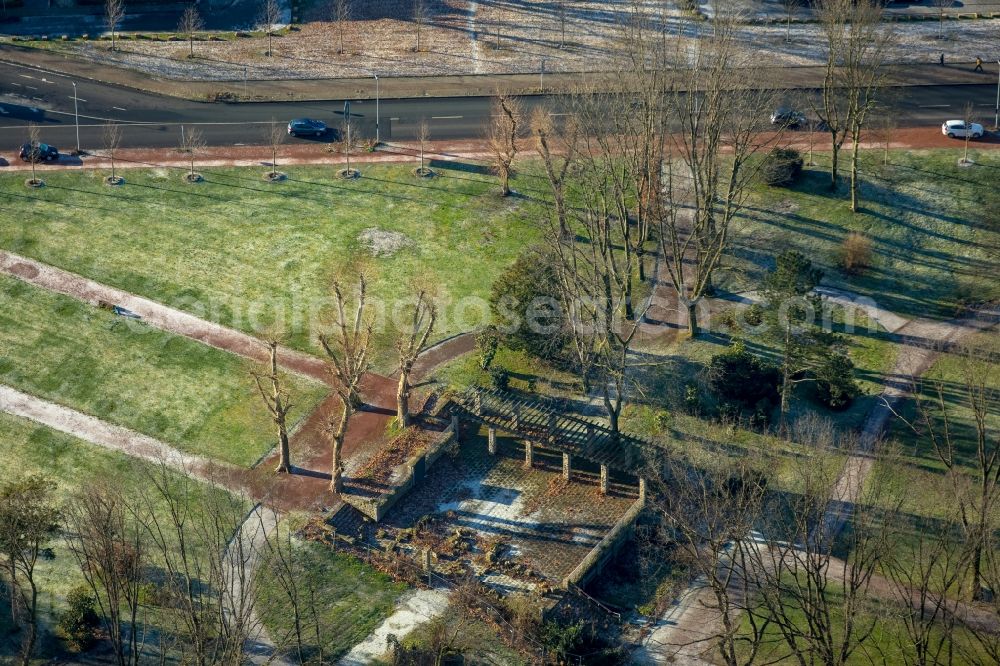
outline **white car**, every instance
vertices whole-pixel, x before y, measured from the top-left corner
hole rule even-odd
[[[984,133],[984,129],[982,125],[977,123],[970,123],[967,128],[965,121],[959,120],[949,120],[942,124],[942,133],[951,138],[964,138],[968,135],[975,139],[981,138]]]

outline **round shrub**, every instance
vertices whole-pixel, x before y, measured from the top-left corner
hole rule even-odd
[[[793,185],[797,182],[801,175],[804,163],[799,151],[791,148],[778,148],[766,157],[760,171],[760,177],[765,184],[772,186],[788,187]]]
[[[96,601],[89,587],[82,585],[77,585],[67,595],[67,608],[59,613],[58,628],[71,649],[78,652],[87,650],[96,641],[96,630],[99,620],[96,610]]]
[[[489,371],[491,385],[494,389],[504,391],[508,390],[510,379],[510,372],[501,366],[494,366]]]
[[[737,342],[728,350],[712,357],[709,368],[709,382],[711,390],[726,402],[733,403],[742,407],[766,410],[769,405],[776,404],[778,399],[778,387],[781,381],[779,369],[747,351],[742,343]]]

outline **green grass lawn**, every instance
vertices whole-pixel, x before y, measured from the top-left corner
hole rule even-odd
[[[292,544],[296,565],[301,566],[303,591],[311,587],[315,592],[316,610],[319,620],[324,663],[333,663],[366,637],[387,617],[394,611],[396,602],[406,588],[405,584],[393,582],[387,575],[377,571],[352,556],[338,553],[323,544],[293,539]],[[292,607],[276,576],[263,576],[258,583],[258,600],[261,618],[273,639],[280,645],[290,645],[294,655],[294,648]],[[306,623],[305,647],[314,657],[317,648],[313,623],[309,619]],[[274,562],[264,562],[261,571],[267,571],[266,567],[274,566]],[[301,611],[311,617],[311,613],[304,605]]]
[[[545,193],[541,181],[527,176],[514,184],[522,195],[499,199],[493,177],[460,165],[435,167],[442,176],[430,180],[413,177],[411,165],[363,165],[363,178],[348,182],[335,179],[332,167],[287,167],[288,180],[277,185],[262,182],[263,168],[202,168],[206,181],[195,186],[183,183],[178,169],[128,170],[126,186],[111,189],[103,184],[101,171],[46,173],[46,188],[27,190],[18,174],[0,176],[0,247],[4,248],[250,332],[271,327],[286,332],[290,346],[316,352],[333,279],[351,282],[359,269],[370,275],[370,296],[391,312],[394,300],[413,295],[418,285],[429,284],[448,305],[441,313],[435,339],[476,326],[481,308],[463,301],[466,297],[487,298],[494,278],[525,246],[541,236],[536,219],[542,208],[534,198]],[[364,231],[396,234],[376,255],[361,239]]]
[[[995,186],[1000,162],[999,151],[972,151],[976,165],[965,169],[956,165],[962,151],[951,150],[891,151],[889,166],[882,167],[880,150],[864,155],[862,193],[863,211],[855,215],[850,212],[846,178],[850,176],[845,162],[844,183],[834,197],[828,189],[829,177],[824,166],[807,167],[801,182],[791,189],[758,186],[744,213],[743,221],[733,238],[736,257],[719,276],[720,285],[735,290],[756,288],[773,255],[785,249],[799,249],[827,271],[823,283],[860,292],[903,316],[953,317],[958,303],[986,301],[1000,297],[1000,281],[983,281],[984,275],[996,274],[996,249],[1000,243],[1000,227],[995,213],[1000,207],[1000,193]],[[847,276],[836,267],[836,254],[844,238],[854,230],[871,238],[876,264],[862,276]],[[815,160],[825,166],[829,157],[817,153]]]
[[[155,465],[95,446],[59,432],[0,412],[0,437],[5,453],[0,464],[0,480],[6,481],[29,474],[43,474],[56,483],[58,501],[65,502],[75,493],[96,482],[105,482],[129,492],[148,487],[151,478],[161,478],[163,472]],[[41,559],[37,569],[41,593],[40,602],[42,630],[38,656],[44,658],[55,656],[61,647],[52,633],[58,613],[63,609],[66,594],[74,587],[84,582],[76,561],[63,539],[57,539],[53,544],[54,557]],[[229,501],[224,491],[196,482],[189,482],[186,487],[193,507]],[[0,653],[13,654],[19,637],[2,635],[0,639]],[[181,479],[170,472],[166,472],[168,479]],[[0,632],[6,625],[0,624]]]
[[[245,466],[252,465],[276,443],[276,434],[249,375],[250,366],[243,359],[192,340],[131,322],[76,300],[4,276],[0,278],[0,382],[165,441],[185,451]],[[320,400],[327,390],[319,383],[296,377],[287,377],[297,404],[292,419],[299,420]]]

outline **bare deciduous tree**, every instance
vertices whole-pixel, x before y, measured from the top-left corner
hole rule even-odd
[[[260,21],[263,26],[266,33],[268,45],[266,55],[273,56],[272,42],[274,26],[279,25],[282,19],[282,14],[281,7],[278,0],[263,0],[261,8]]]
[[[35,570],[37,563],[48,543],[57,536],[61,515],[54,498],[55,484],[41,476],[31,475],[9,481],[0,486],[0,554],[3,558],[14,623],[20,625],[19,608],[23,609],[26,631],[22,639],[20,661],[21,666],[27,666],[33,661],[38,633],[39,588]]]
[[[116,35],[118,27],[124,19],[125,13],[125,7],[124,0],[105,0],[105,23],[111,34],[112,43],[111,48],[112,52],[116,50]]]
[[[339,46],[337,53],[342,55],[345,51],[345,43],[344,36],[347,23],[351,20],[352,8],[352,4],[351,0],[332,0],[330,7],[331,18],[333,19],[337,27]]]
[[[652,213],[656,218],[664,268],[677,295],[680,306],[686,310],[689,333],[693,337],[700,333],[696,310],[701,299],[712,290],[712,277],[728,248],[731,228],[744,206],[761,165],[778,144],[781,132],[766,133],[765,122],[777,99],[775,91],[759,84],[766,78],[759,66],[759,58],[737,39],[737,24],[723,15],[713,21],[714,35],[702,37],[691,56],[682,48],[668,58],[678,64],[678,77],[670,82],[665,95],[666,113],[682,126],[663,158],[659,186],[650,188]],[[702,89],[702,95],[691,95],[686,91]]]
[[[851,211],[858,211],[858,168],[861,134],[868,114],[877,102],[877,95],[884,82],[886,57],[894,34],[883,20],[883,6],[881,0],[821,0],[817,5],[825,55],[824,76],[819,103],[813,106],[831,139],[831,189],[837,189],[839,173],[839,154],[845,140],[850,135],[853,144],[851,170]]]
[[[414,301],[409,327],[404,336],[397,341],[399,379],[397,391],[397,418],[401,426],[406,427],[410,425],[409,402],[411,388],[410,377],[415,363],[419,355],[423,351],[432,332],[437,318],[437,307],[426,290],[420,290]]]
[[[517,141],[523,115],[520,103],[512,97],[499,91],[493,101],[491,118],[487,130],[487,141],[492,160],[492,166],[498,177],[502,196],[511,195],[510,179],[513,174],[513,164],[518,152]]]
[[[419,151],[420,163],[418,170],[418,175],[423,176],[433,174],[430,170],[425,167],[425,149],[430,140],[430,127],[426,118],[422,118],[418,130]]]
[[[279,345],[277,340],[271,339],[266,342],[269,352],[269,366],[267,370],[254,370],[250,372],[254,379],[260,395],[271,417],[277,428],[279,439],[279,458],[278,465],[275,471],[279,473],[287,473],[291,472],[287,416],[293,405],[288,390],[283,386],[283,382],[279,373],[277,360]]]
[[[560,235],[564,237],[570,234],[567,213],[567,196],[568,180],[578,144],[576,133],[579,125],[572,117],[568,117],[558,131],[553,125],[549,110],[543,106],[534,108],[530,119],[531,129],[536,141],[536,150],[541,158],[553,197],[554,211]]]
[[[839,665],[850,663],[853,656],[875,645],[880,619],[871,599],[871,581],[892,548],[891,528],[900,511],[896,489],[876,447],[874,458],[863,463],[869,468],[863,487],[852,489],[848,528],[838,535],[829,511],[843,511],[840,500],[831,500],[830,493],[844,477],[842,457],[822,442],[800,441],[810,453],[795,463],[794,474],[799,492],[788,499],[792,506],[781,506],[782,498],[770,498],[755,546],[743,549],[748,562],[742,572],[754,576],[755,604],[751,612],[770,624],[772,632],[780,637],[793,663]],[[835,440],[833,444],[849,452],[854,445]],[[858,458],[853,458],[847,464],[857,464]]]
[[[193,127],[185,128],[182,124],[181,129],[182,135],[179,150],[187,154],[189,162],[189,171],[186,177],[189,182],[197,182],[201,177],[195,172],[195,161],[198,154],[205,148],[206,144],[200,131]]]
[[[77,561],[84,578],[93,593],[118,666],[137,666],[142,660],[145,617],[141,612],[140,592],[144,582],[143,572],[151,562],[145,534],[149,524],[149,517],[141,503],[128,496],[119,488],[109,483],[94,485],[81,492],[67,507],[67,520],[71,536],[69,546]]]
[[[932,5],[936,10],[938,17],[938,32],[937,37],[939,40],[944,39],[944,23],[947,16],[947,11],[955,6],[956,0],[932,0]]]
[[[122,127],[119,125],[110,121],[104,125],[104,143],[107,154],[110,161],[111,171],[111,175],[107,182],[113,185],[119,184],[121,182],[116,173],[116,154],[122,138]]]
[[[339,282],[333,284],[336,307],[333,333],[320,335],[319,340],[330,360],[330,371],[336,381],[335,389],[341,403],[341,413],[336,422],[330,424],[332,435],[331,490],[338,493],[343,489],[341,453],[349,422],[354,411],[361,401],[359,390],[360,381],[369,368],[369,353],[372,337],[372,327],[366,311],[366,278],[361,274],[354,316],[350,318],[347,313],[348,301]]]
[[[148,482],[140,491],[148,517],[147,534],[151,556],[164,571],[163,593],[173,602],[166,629],[176,637],[181,661],[198,665],[243,663],[245,646],[259,637],[261,627],[255,611],[257,579],[253,573],[261,555],[259,537],[263,528],[259,512],[247,517],[246,508],[248,498],[220,492],[203,492],[194,481],[162,467],[149,475]]]
[[[801,8],[801,0],[782,0],[782,4],[785,12],[786,33],[785,38],[786,43],[791,41],[791,24],[794,17]]]
[[[693,574],[703,580],[710,594],[696,603],[702,605],[716,617],[711,635],[699,636],[697,640],[707,652],[712,647],[728,666],[740,666],[754,663],[770,622],[754,613],[744,613],[753,607],[757,592],[753,586],[758,577],[746,568],[756,564],[756,558],[747,554],[753,548],[752,533],[762,520],[767,487],[765,474],[754,468],[749,457],[723,461],[710,468],[696,469],[689,461],[678,458],[667,461],[650,461],[652,499],[651,508],[667,541],[676,545],[675,558],[691,566]],[[670,647],[676,648],[687,647],[681,644]]]
[[[266,127],[265,139],[272,153],[271,170],[267,175],[273,180],[277,179],[280,175],[278,171],[277,154],[280,147],[284,142],[287,131],[284,126],[277,122],[272,118],[271,123]]]
[[[201,17],[194,5],[189,5],[184,11],[178,25],[178,31],[183,34],[187,35],[189,43],[189,59],[194,57],[193,45],[195,33],[203,29],[204,25]]]
[[[995,528],[995,514],[1000,501],[1000,437],[991,419],[1000,404],[1000,366],[991,360],[997,353],[999,347],[994,341],[989,347],[971,347],[961,351],[959,358],[960,384],[954,391],[942,377],[931,376],[913,387],[918,418],[915,423],[907,422],[916,434],[929,440],[935,455],[946,470],[946,478],[951,482],[952,500],[959,507],[960,517],[971,568],[971,586],[973,599],[983,598],[983,565]],[[970,415],[972,424],[971,443],[965,440],[954,413],[959,406]]]
[[[427,0],[413,0],[412,11],[412,18],[415,28],[416,44],[414,51],[418,53],[423,49],[422,36],[423,27],[428,22],[428,11]]]
[[[972,134],[971,127],[975,120],[975,106],[973,102],[969,101],[963,105],[963,123],[965,128],[964,149],[962,163],[967,165],[970,164],[969,155],[969,147]]]

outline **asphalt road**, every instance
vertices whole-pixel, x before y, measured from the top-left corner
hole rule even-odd
[[[76,120],[74,102],[78,105],[81,148],[99,149],[103,142],[103,125],[108,121],[124,124],[122,147],[171,147],[180,144],[181,126],[198,128],[208,145],[261,144],[272,120],[282,124],[295,117],[314,117],[338,128],[344,123],[343,102],[294,102],[233,104],[187,101],[86,81],[77,83],[77,100],[69,77],[24,66],[0,63],[0,155],[25,141],[28,123],[37,123],[41,129],[41,140],[68,152],[76,145]],[[426,118],[435,141],[482,138],[490,109],[490,99],[482,97],[387,100],[378,103],[379,136],[382,141],[415,139],[421,121]],[[894,88],[893,104],[900,126],[927,126],[961,116],[965,102],[975,102],[977,117],[985,124],[992,120],[997,85],[943,85]],[[352,130],[358,136],[375,137],[376,101],[351,101]],[[559,98],[539,96],[524,98],[526,108],[547,102],[558,114]],[[288,139],[297,142],[332,140],[329,136],[319,139]],[[802,91],[789,91],[790,100]]]

